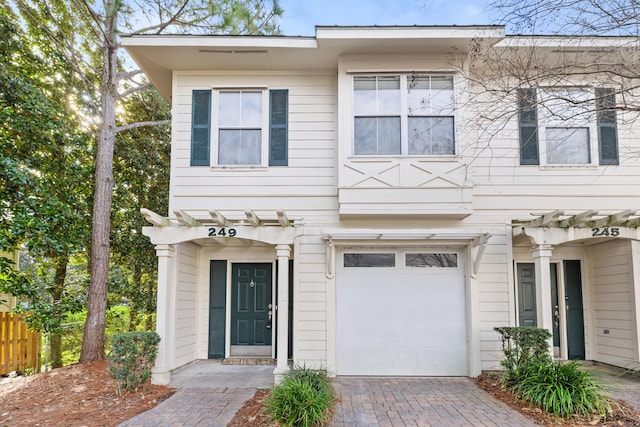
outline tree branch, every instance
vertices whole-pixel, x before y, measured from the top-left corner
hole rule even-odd
[[[159,126],[168,124],[172,123],[170,119],[169,120],[151,121],[146,121],[128,124],[116,127],[116,133],[117,133],[141,127],[150,126]]]
[[[129,79],[136,76],[144,73],[140,70],[131,70],[133,71],[126,72],[122,72],[118,73],[116,77],[119,81]]]
[[[139,92],[145,89],[153,87],[152,83],[148,83],[132,88],[131,88],[121,93],[119,93],[117,99],[120,100],[135,93]]]

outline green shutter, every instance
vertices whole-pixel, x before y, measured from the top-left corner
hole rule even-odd
[[[227,262],[223,260],[210,260],[210,282],[209,305],[209,330],[208,359],[225,358],[226,311],[226,292]]]
[[[210,143],[211,121],[211,90],[194,90],[192,94],[192,117],[191,140],[191,166],[210,166]]]
[[[539,165],[538,128],[536,90],[535,88],[527,88],[525,89],[518,89],[519,134],[520,152],[520,165]]]
[[[288,166],[288,90],[271,90],[269,99],[270,103],[269,130],[269,166]]]
[[[599,161],[600,165],[619,165],[618,148],[615,93],[613,89],[607,88],[595,88],[599,146]]]

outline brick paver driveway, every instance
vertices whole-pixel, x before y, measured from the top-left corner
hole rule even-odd
[[[399,427],[409,426],[536,426],[533,422],[477,387],[471,378],[387,378],[337,377],[333,382],[339,400],[332,425],[334,427],[387,426]]]

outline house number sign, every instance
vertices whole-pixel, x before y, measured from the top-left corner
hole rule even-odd
[[[599,227],[595,228],[592,228],[592,237],[607,236],[615,237],[619,236],[619,228],[617,227]]]
[[[208,229],[208,236],[213,237],[232,237],[236,236],[236,229],[234,228],[224,228],[226,227],[218,228],[212,227]]]

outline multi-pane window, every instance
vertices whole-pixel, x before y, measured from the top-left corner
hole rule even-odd
[[[590,135],[589,128],[593,109],[589,94],[586,90],[572,89],[542,90],[543,119],[545,127],[546,157],[547,164],[587,164],[591,163],[590,148]]]
[[[253,166],[257,165],[288,166],[288,89],[263,90],[251,89],[245,90],[194,90],[192,97],[191,166]]]
[[[262,91],[220,91],[218,101],[218,165],[261,165],[262,117]]]
[[[410,75],[354,76],[353,110],[354,114],[354,155],[455,155],[454,122],[454,100],[453,77],[446,75]]]
[[[618,148],[615,106],[615,94],[609,89],[570,89],[566,88],[537,90],[533,87],[518,90],[518,99],[520,134],[520,163],[536,165],[541,163],[553,165],[593,164],[592,154],[597,147],[599,164],[618,164]],[[597,145],[593,146],[593,139],[597,139]]]

